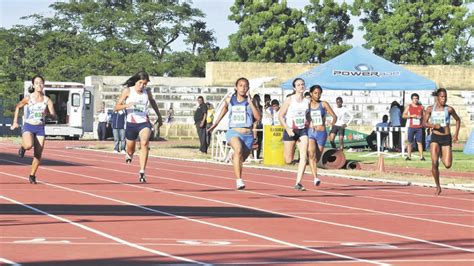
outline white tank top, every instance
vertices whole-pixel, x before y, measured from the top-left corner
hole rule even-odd
[[[147,117],[148,112],[148,108],[149,102],[148,97],[147,88],[143,89],[141,94],[137,93],[134,87],[129,87],[130,93],[125,102],[128,103],[136,103],[128,108],[127,109],[127,122],[132,123],[140,123],[149,122],[148,115]]]
[[[309,101],[305,98],[303,98],[301,102],[297,102],[295,94],[289,97],[291,101],[287,111],[286,118],[286,123],[288,127],[295,129],[302,129],[306,127],[307,121],[306,116],[309,111]]]
[[[48,99],[46,96],[43,96],[44,100],[41,102],[35,102],[31,96],[31,94],[26,109],[26,121],[27,123],[35,125],[44,124],[44,118],[45,118]]]

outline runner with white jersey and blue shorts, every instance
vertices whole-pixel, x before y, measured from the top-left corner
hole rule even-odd
[[[211,131],[216,127],[226,114],[229,111],[229,128],[226,133],[226,140],[233,150],[234,151],[232,159],[233,167],[236,178],[236,188],[239,190],[245,189],[245,185],[242,179],[242,168],[244,162],[251,152],[253,143],[257,141],[252,132],[253,123],[261,119],[261,116],[259,111],[248,94],[249,86],[249,81],[245,78],[239,78],[236,82],[235,94],[225,99],[223,108],[219,116],[216,121],[207,131]]]
[[[36,175],[41,159],[45,141],[45,118],[48,110],[50,116],[55,119],[56,115],[52,101],[43,92],[45,80],[42,76],[37,75],[32,78],[32,86],[29,90],[30,94],[26,96],[16,105],[13,122],[11,128],[13,130],[19,127],[18,121],[19,111],[22,108],[26,106],[25,111],[26,112],[24,124],[22,130],[22,143],[18,153],[21,158],[23,158],[26,150],[31,150],[34,146],[34,158],[33,158],[31,171],[29,177],[29,182],[32,184],[36,184]]]
[[[310,105],[310,115],[311,121],[308,133],[309,140],[308,149],[308,155],[309,163],[314,180],[313,182],[315,186],[319,186],[321,182],[317,174],[317,164],[324,150],[328,135],[326,129],[326,117],[328,113],[333,118],[332,120],[331,127],[337,122],[337,116],[330,106],[327,101],[320,101],[323,89],[318,85],[313,85],[310,89],[311,102]]]
[[[149,142],[152,126],[149,119],[148,112],[149,105],[151,106],[157,115],[157,119],[158,129],[162,124],[162,118],[156,103],[151,92],[151,89],[146,87],[146,86],[150,80],[148,75],[145,71],[140,71],[128,79],[123,85],[127,86],[123,90],[115,106],[115,111],[118,111],[126,109],[127,113],[125,134],[126,142],[126,155],[125,159],[126,163],[131,163],[135,149],[136,140],[139,139],[140,143],[140,161],[139,182],[146,183],[145,169],[147,162],[149,150]]]
[[[299,160],[295,189],[303,192],[305,189],[301,182],[302,178],[304,174],[307,162],[308,138],[309,104],[309,100],[304,97],[305,85],[304,79],[296,78],[293,82],[294,93],[290,96],[286,98],[279,112],[279,118],[281,126],[283,126],[285,130],[283,134],[284,150],[284,155],[285,163],[289,164],[293,161],[295,150],[295,145],[298,145],[300,159]]]
[[[430,152],[432,161],[432,172],[436,185],[435,195],[441,194],[439,163],[440,156],[442,162],[447,169],[451,168],[453,159],[452,152],[452,142],[456,143],[458,140],[458,136],[461,124],[461,120],[454,108],[446,104],[447,100],[447,92],[445,88],[440,88],[435,92],[436,100],[434,106],[428,106],[423,118],[423,127],[432,129],[430,148]],[[450,115],[454,118],[456,122],[455,132],[451,136],[450,121]]]

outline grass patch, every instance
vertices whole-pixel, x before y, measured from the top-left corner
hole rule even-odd
[[[427,161],[420,161],[418,157],[413,156],[414,155],[418,155],[417,151],[416,153],[412,153],[412,159],[411,161],[406,161],[405,158],[399,157],[392,158],[386,157],[385,158],[384,162],[386,166],[407,167],[422,168],[427,169],[431,169],[431,158],[429,152],[424,152],[424,155]],[[474,155],[464,154],[461,147],[453,147],[453,164],[451,169],[456,171],[467,172],[474,172],[474,164],[472,163],[474,160]],[[378,158],[376,155],[367,157],[366,154],[372,153],[364,151],[360,152],[347,152],[346,150],[345,155],[347,160],[352,160],[359,161],[365,163],[370,163],[377,164]],[[444,168],[441,164],[440,169]]]

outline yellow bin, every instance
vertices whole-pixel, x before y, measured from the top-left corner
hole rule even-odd
[[[266,165],[285,165],[284,156],[284,146],[282,140],[284,129],[282,126],[265,125],[264,128],[263,151],[264,153],[263,163]]]

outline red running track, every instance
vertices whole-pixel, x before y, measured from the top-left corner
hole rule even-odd
[[[474,265],[474,194],[462,191],[444,189],[442,196],[434,196],[432,188],[405,186],[323,176],[321,187],[311,187],[310,176],[306,176],[304,181],[308,191],[300,192],[293,189],[295,173],[251,168],[244,168],[245,191],[234,191],[235,182],[231,165],[156,158],[149,158],[147,170],[148,184],[138,183],[138,157],[129,165],[125,164],[123,155],[88,150],[66,149],[66,145],[81,144],[77,142],[47,141],[42,164],[37,175],[38,185],[30,185],[27,179],[30,169],[31,151],[21,160],[16,154],[18,147],[7,142],[0,142],[0,208],[2,217],[0,221],[0,263],[67,265],[194,264],[316,264],[347,265]]]

